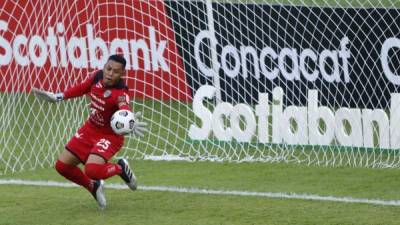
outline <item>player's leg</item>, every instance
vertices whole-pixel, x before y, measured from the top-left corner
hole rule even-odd
[[[83,186],[90,192],[97,202],[100,208],[105,208],[106,204],[104,193],[104,181],[100,180],[94,180],[89,177],[76,165],[86,162],[93,144],[91,141],[91,131],[86,124],[80,128],[67,144],[66,149],[60,156],[57,164],[65,167],[71,171],[70,173],[66,172],[62,173],[57,169],[62,175],[73,182]],[[61,165],[66,164],[67,166]]]
[[[126,159],[120,159],[117,164],[111,163],[106,162],[105,159],[95,154],[91,154],[89,157],[87,162],[85,166],[85,173],[92,179],[106,179],[115,175],[119,175],[126,183],[132,190],[137,190],[137,185],[136,178],[128,163]]]
[[[77,166],[81,163],[80,159],[69,151],[65,150],[59,157],[55,165],[56,170],[63,176],[67,179],[73,182],[86,188],[92,195],[96,200],[100,208],[104,209],[106,205],[106,200],[104,194],[104,181],[100,180],[92,180]]]
[[[85,173],[93,179],[106,179],[115,175],[119,175],[127,184],[132,190],[136,190],[137,186],[136,178],[133,172],[130,168],[128,162],[124,159],[120,159],[117,164],[109,163],[108,160],[112,158],[121,148],[124,140],[123,137],[114,135],[107,135],[101,137],[92,149],[85,166]]]
[[[85,171],[86,175],[90,177],[92,179],[106,179],[113,176],[120,174],[122,171],[121,167],[118,165],[113,163],[109,163],[102,157],[98,155],[94,154],[90,154],[86,163],[85,167]]]
[[[56,162],[55,167],[58,173],[65,177],[67,179],[77,184],[86,188],[87,190],[92,191],[93,187],[93,184],[90,178],[85,174],[82,171],[78,166],[81,163],[79,159],[74,155],[70,152],[66,150],[64,150]]]

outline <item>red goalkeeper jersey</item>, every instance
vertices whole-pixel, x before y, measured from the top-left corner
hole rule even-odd
[[[91,100],[90,109],[90,114],[88,119],[86,123],[95,128],[98,132],[109,134],[114,133],[110,125],[110,121],[112,116],[114,112],[120,109],[126,109],[130,110],[129,103],[129,97],[127,93],[128,89],[123,80],[122,79],[116,84],[110,87],[105,87],[103,84],[103,71],[99,70],[90,75],[90,77],[81,83],[68,89],[64,91],[64,99],[74,98],[88,94]]]

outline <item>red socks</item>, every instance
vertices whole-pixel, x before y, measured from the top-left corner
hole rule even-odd
[[[113,176],[121,173],[123,171],[119,165],[110,163],[102,164],[96,164],[92,163],[86,164],[85,169],[85,174],[79,167],[66,164],[59,160],[56,161],[55,168],[59,173],[67,179],[75,183],[84,187],[88,190],[91,191],[93,187],[92,180],[106,179]]]
[[[93,187],[92,186],[92,182],[90,178],[82,172],[82,171],[79,167],[66,164],[59,160],[58,159],[55,165],[55,168],[58,172],[60,174],[66,178],[67,179],[75,183],[84,187],[88,190],[91,191]]]
[[[101,164],[89,163],[85,165],[85,172],[88,177],[95,180],[106,179],[113,176],[121,173],[122,171],[121,167],[120,166],[116,164],[109,163]]]

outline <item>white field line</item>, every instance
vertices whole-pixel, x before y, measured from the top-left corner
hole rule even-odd
[[[307,200],[322,201],[340,202],[345,203],[360,203],[376,205],[393,206],[400,206],[400,200],[390,200],[370,199],[347,197],[323,196],[308,194],[285,193],[273,192],[253,192],[249,191],[225,190],[190,188],[167,186],[139,186],[137,190],[150,191],[156,191],[173,192],[184,193],[201,194],[216,195],[239,196],[248,196],[259,197],[272,198],[295,199]],[[0,179],[0,185],[17,185],[40,186],[63,187],[69,188],[72,187],[79,187],[72,183],[49,181],[35,181],[31,180],[9,179]],[[105,187],[109,189],[127,189],[128,187],[124,184],[107,184]]]

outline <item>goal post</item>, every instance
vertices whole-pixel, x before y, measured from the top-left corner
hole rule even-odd
[[[400,4],[393,1],[375,1],[301,0],[213,1],[209,0],[189,1],[134,0],[112,1],[4,1],[0,3],[0,123],[0,174],[51,166],[68,140],[87,117],[89,99],[82,98],[51,105],[40,101],[30,94],[31,87],[35,87],[57,92],[83,81],[91,71],[101,69],[109,54],[122,53],[127,60],[127,82],[134,110],[143,112],[145,120],[149,123],[149,131],[143,139],[128,137],[120,156],[138,159],[161,160],[195,160],[241,162],[292,162],[312,165],[396,168],[400,166],[400,96],[399,92]]]

